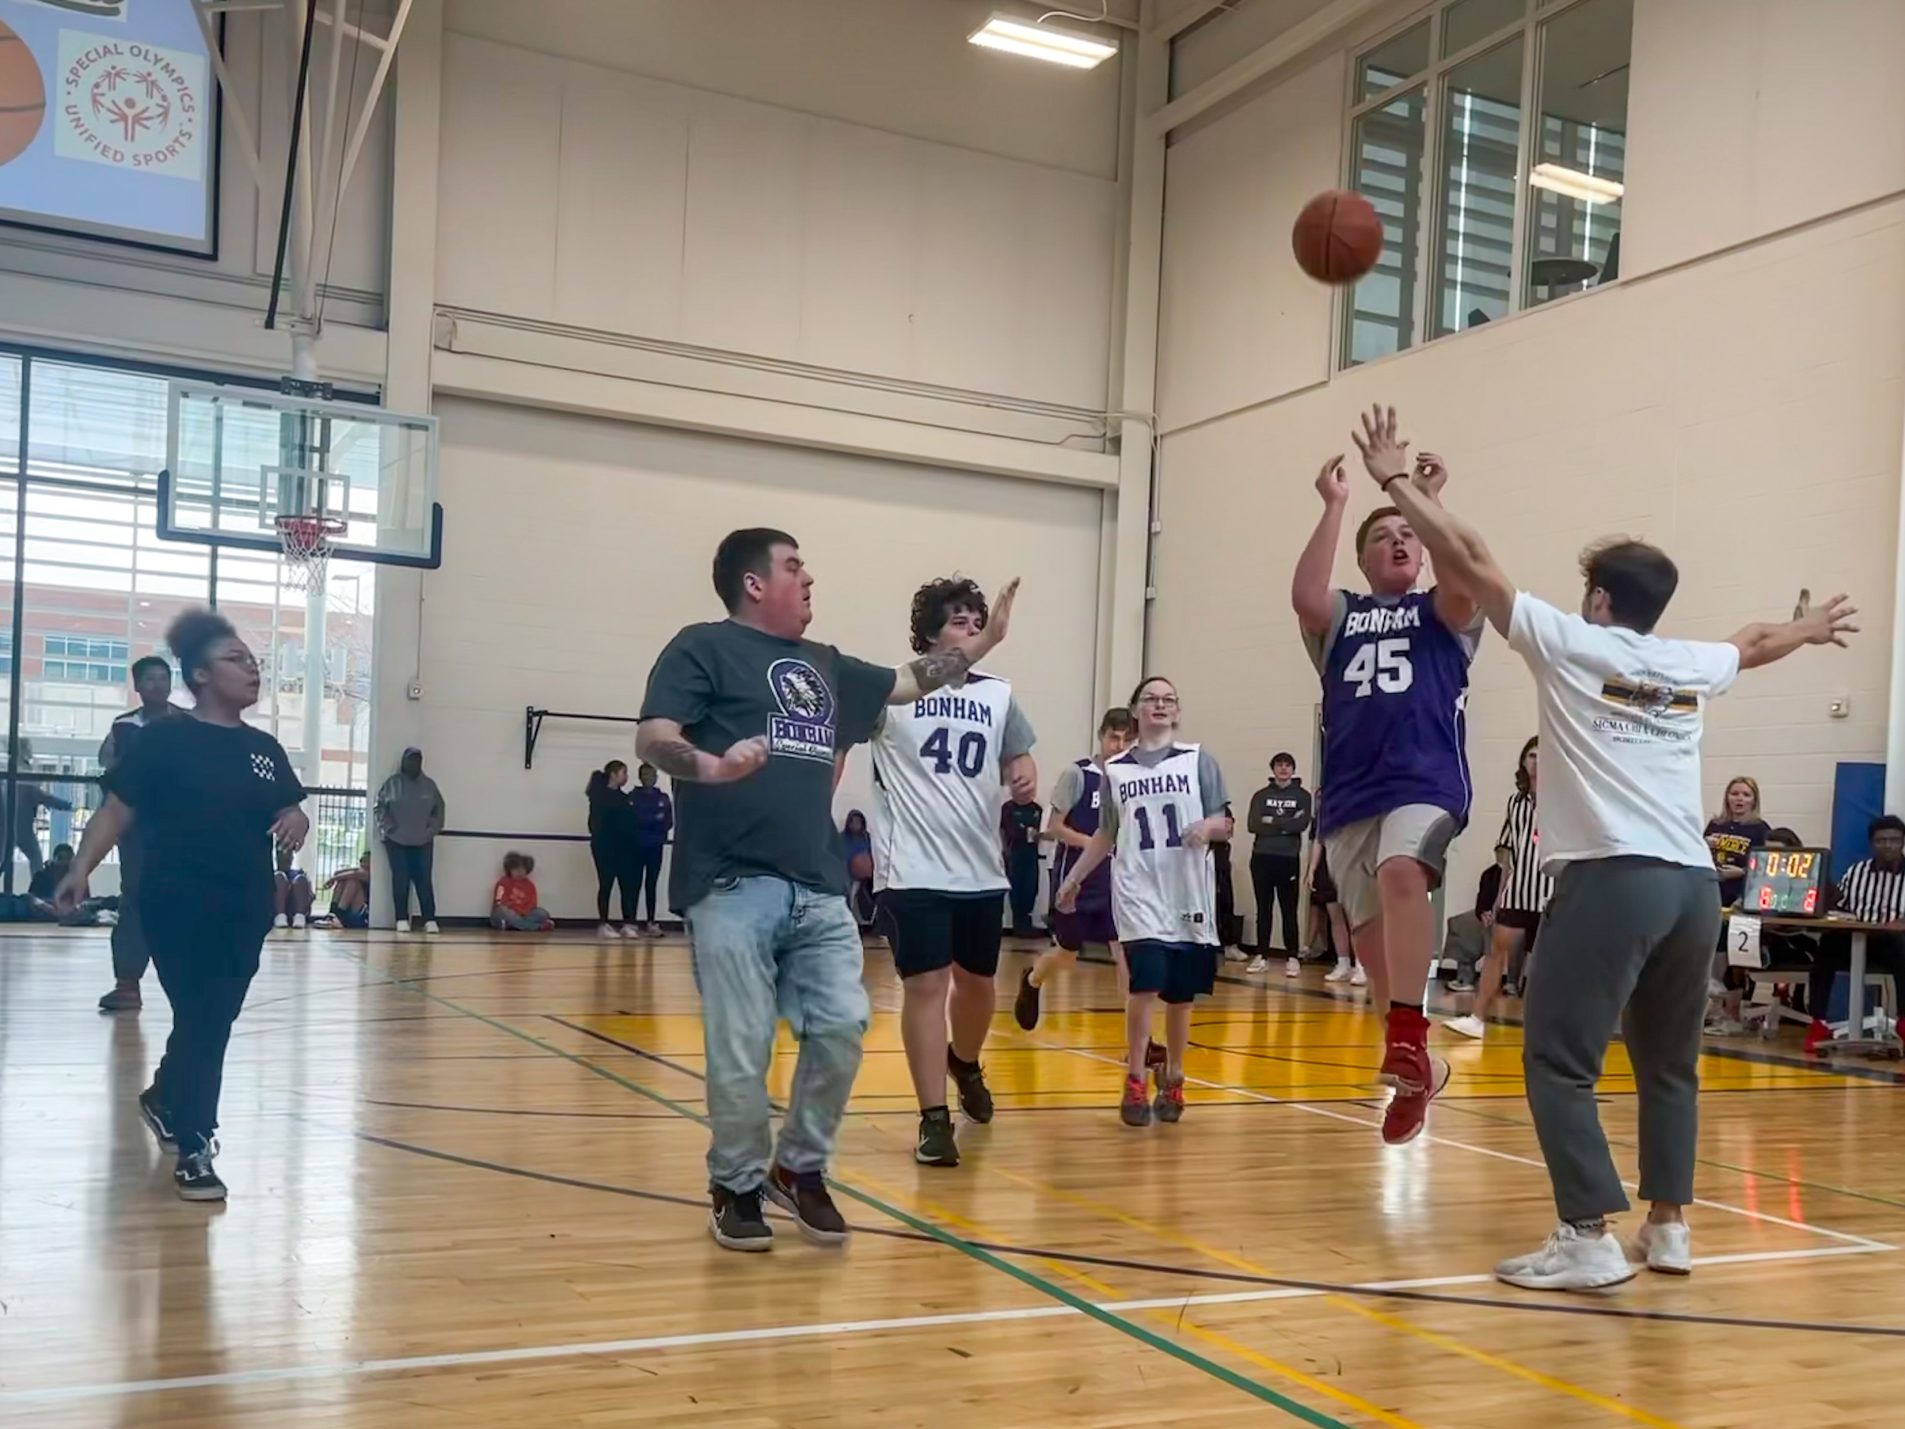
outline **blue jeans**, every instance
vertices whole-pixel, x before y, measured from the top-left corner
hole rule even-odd
[[[859,1065],[871,1007],[862,980],[862,942],[845,899],[768,876],[723,880],[708,896],[688,909],[686,918],[703,1009],[708,1104],[713,1136],[707,1159],[711,1183],[739,1193],[754,1190],[765,1180],[772,1159],[794,1172],[824,1171]],[[773,1059],[777,1023],[784,1016],[800,1046],[778,1146],[773,1143],[766,1079]]]

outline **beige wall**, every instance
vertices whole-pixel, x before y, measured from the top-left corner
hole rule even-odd
[[[1416,442],[1448,455],[1455,473],[1448,500],[1479,523],[1510,573],[1532,591],[1567,605],[1579,600],[1576,552],[1598,534],[1627,531],[1660,542],[1680,562],[1683,584],[1665,626],[1675,634],[1721,639],[1746,620],[1782,618],[1799,586],[1852,590],[1869,615],[1853,652],[1804,652],[1779,668],[1752,674],[1714,709],[1706,748],[1709,797],[1736,771],[1760,778],[1770,818],[1824,837],[1835,761],[1883,757],[1905,382],[1905,183],[1886,157],[1905,128],[1905,95],[1835,94],[1820,72],[1856,73],[1895,6],[1823,6],[1789,68],[1762,42],[1779,6],[1642,0],[1637,9],[1628,226],[1661,271],[1323,380],[1316,358],[1332,341],[1325,296],[1296,278],[1282,239],[1304,188],[1339,152],[1341,107],[1297,155],[1270,144],[1269,114],[1322,82],[1327,56],[1173,149],[1165,299],[1211,311],[1227,286],[1253,320],[1191,324],[1166,312],[1160,379],[1165,430],[1149,663],[1181,683],[1189,733],[1213,744],[1239,792],[1251,788],[1276,747],[1309,753],[1317,688],[1288,607],[1288,575],[1319,508],[1310,484],[1322,456],[1345,451],[1355,411],[1372,401],[1395,402]],[[1465,900],[1487,856],[1519,743],[1535,726],[1526,670],[1492,634],[1475,666],[1470,748],[1477,779],[1475,824],[1456,852],[1455,885]],[[1681,88],[1690,74],[1720,71],[1743,45],[1766,57],[1757,99],[1733,113],[1724,137],[1707,129],[1710,85]],[[1769,166],[1746,162],[1763,143],[1786,155],[1781,172],[1832,167],[1836,179],[1809,174],[1776,196]],[[1677,187],[1698,177],[1708,192],[1692,216]],[[1883,131],[1874,160],[1845,137]],[[1359,472],[1353,516],[1377,503]],[[1851,718],[1831,720],[1827,702],[1849,695]],[[1798,91],[1814,94],[1817,108],[1792,108]]]

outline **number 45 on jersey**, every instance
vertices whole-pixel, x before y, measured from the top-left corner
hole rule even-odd
[[[1386,694],[1402,693],[1409,689],[1413,681],[1413,669],[1409,656],[1409,642],[1406,637],[1367,642],[1360,647],[1344,670],[1344,681],[1356,686],[1355,696],[1359,699],[1368,697],[1374,689]]]

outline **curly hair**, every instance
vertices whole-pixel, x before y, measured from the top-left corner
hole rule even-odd
[[[911,645],[915,653],[926,653],[938,638],[953,613],[963,609],[976,614],[982,628],[989,618],[989,607],[984,593],[976,582],[967,577],[951,576],[930,581],[917,590],[912,601],[910,619]]]
[[[221,641],[235,636],[236,632],[230,621],[213,610],[201,608],[187,611],[178,616],[167,630],[166,643],[179,663],[181,674],[188,688],[192,688],[192,675],[207,665],[211,647]]]

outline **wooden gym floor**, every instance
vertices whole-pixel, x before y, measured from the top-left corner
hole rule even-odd
[[[1180,1126],[1125,1130],[1115,1114],[1119,1016],[1110,968],[1084,967],[1049,990],[1045,1025],[1023,1036],[1003,1005],[986,1061],[1001,1111],[990,1127],[963,1126],[960,1169],[919,1168],[889,958],[868,952],[877,1019],[836,1164],[841,1205],[860,1232],[845,1254],[807,1246],[782,1219],[771,1256],[734,1256],[706,1237],[698,1004],[684,947],[452,934],[432,943],[336,934],[278,935],[234,1037],[225,1088],[220,1168],[233,1192],[223,1209],[182,1204],[132,1105],[169,1026],[154,980],[144,1014],[105,1019],[91,1009],[109,968],[104,932],[0,936],[0,1423],[65,1426],[661,1424],[738,1426],[1377,1425],[1472,1429],[1584,1426],[1867,1426],[1897,1422],[1905,1371],[1905,1101],[1891,1069],[1805,1067],[1794,1043],[1719,1048],[1706,1060],[1693,1278],[1648,1276],[1606,1296],[1542,1296],[1494,1284],[1493,1261],[1539,1244],[1553,1215],[1522,1097],[1515,1030],[1446,1048],[1457,1074],[1419,1143],[1386,1151],[1374,1130],[1375,1024],[1351,993],[1231,969],[1196,1018],[1189,1111]],[[1619,1070],[1606,1082],[1604,1114],[1626,1174],[1633,1174],[1634,1100]]]

